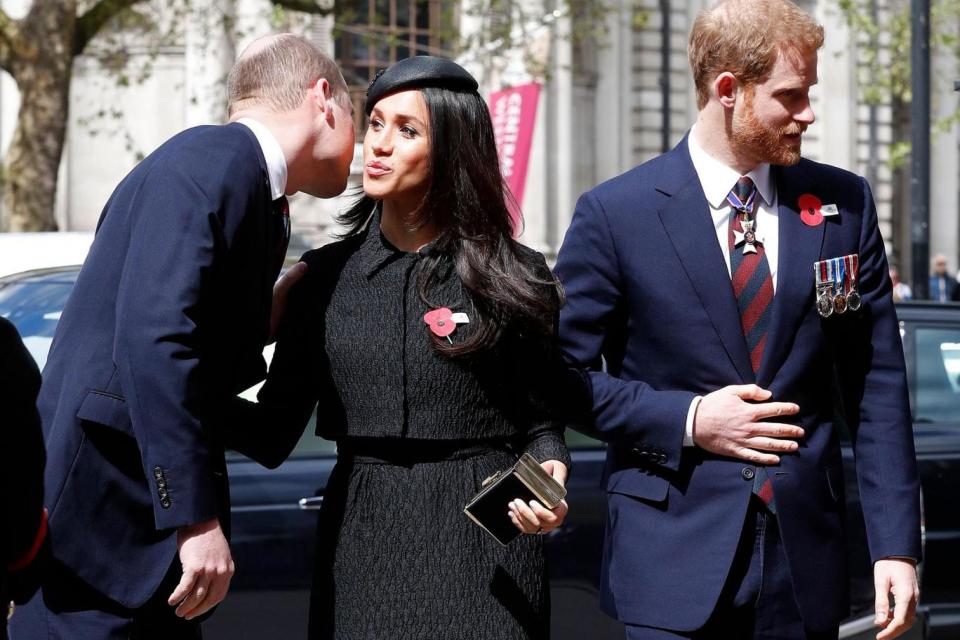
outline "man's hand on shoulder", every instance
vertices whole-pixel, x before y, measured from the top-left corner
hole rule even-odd
[[[180,582],[168,599],[169,606],[177,606],[176,614],[187,619],[192,619],[207,612],[223,600],[227,593],[235,569],[230,550],[218,520],[215,518],[198,524],[180,528],[177,533],[179,555],[183,572]]]
[[[798,444],[792,439],[804,437],[804,430],[798,426],[775,422],[766,422],[765,418],[795,415],[800,411],[796,404],[780,402],[766,402],[771,396],[771,392],[754,385],[731,385],[705,395],[697,408],[693,428],[694,443],[701,448],[716,454],[742,459],[755,464],[774,465],[779,463],[778,453],[789,453],[797,450]]]
[[[877,561],[874,565],[874,577],[876,593],[875,609],[876,613],[875,625],[882,629],[876,636],[877,640],[889,640],[899,636],[911,628],[914,622],[919,598],[919,588],[915,560],[902,558],[885,558]],[[891,611],[890,598],[891,594],[895,605]]]

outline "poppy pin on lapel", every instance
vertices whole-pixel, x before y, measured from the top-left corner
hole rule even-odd
[[[469,323],[469,319],[465,313],[453,313],[449,308],[441,307],[427,312],[423,318],[424,322],[429,326],[431,332],[435,335],[442,338],[445,337],[452,344],[450,337],[458,324],[464,324]]]
[[[800,211],[800,215],[802,222],[808,226],[817,226],[823,222],[823,216],[821,210],[822,204],[820,200],[817,196],[810,194],[804,194],[799,197],[798,204]]]
[[[798,202],[798,207],[800,210],[800,216],[803,223],[812,227],[820,225],[823,221],[824,217],[835,216],[839,215],[838,207],[834,204],[828,204],[824,205],[818,197],[812,194],[807,193],[800,196]]]

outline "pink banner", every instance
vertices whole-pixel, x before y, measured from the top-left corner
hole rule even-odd
[[[490,94],[490,108],[502,174],[518,205],[522,205],[529,158],[540,88],[537,82],[514,87]],[[520,211],[512,211],[516,231],[520,231],[518,220]]]

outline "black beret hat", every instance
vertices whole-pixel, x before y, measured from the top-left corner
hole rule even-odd
[[[399,90],[428,87],[473,91],[478,90],[478,83],[468,72],[455,62],[445,58],[430,56],[414,56],[399,61],[377,75],[368,88],[365,106],[366,115],[370,114],[375,103],[388,94]]]

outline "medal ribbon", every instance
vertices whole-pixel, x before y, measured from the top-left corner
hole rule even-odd
[[[846,294],[845,285],[845,259],[836,258],[831,261],[835,264],[834,273],[834,289],[839,294]]]
[[[848,291],[856,289],[856,283],[858,279],[858,254],[851,254],[844,257],[844,259],[847,269],[849,284]]]
[[[827,277],[827,261],[819,261],[814,264],[814,268],[817,288],[818,292],[822,285],[828,282]]]

